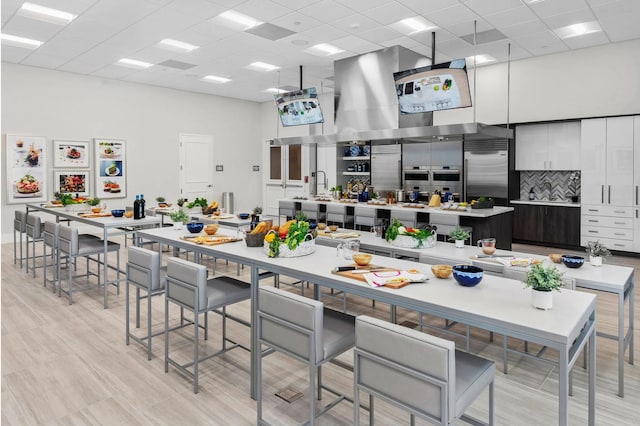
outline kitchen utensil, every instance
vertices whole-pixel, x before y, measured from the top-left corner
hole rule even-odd
[[[350,266],[340,266],[335,268],[334,271],[337,272],[342,272],[351,271],[354,273],[362,273],[370,271],[388,269],[388,268],[376,266],[371,266],[367,268],[366,269],[356,265],[352,265]]]
[[[404,190],[396,190],[394,194],[395,196],[395,201],[398,202],[404,202],[405,200],[405,194]]]
[[[511,255],[498,255],[494,254],[490,255],[481,255],[479,254],[474,257],[479,258],[503,258],[501,257],[508,258],[512,258],[515,256]]]

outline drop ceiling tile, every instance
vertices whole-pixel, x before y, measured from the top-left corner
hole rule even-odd
[[[410,49],[422,45],[419,41],[406,36],[402,36],[397,38],[387,40],[380,43],[381,45],[386,47],[390,47],[398,45]]]
[[[200,46],[201,48],[207,45],[238,34],[238,31],[219,25],[217,25],[209,21],[205,21],[197,24],[182,31],[177,32],[170,37],[173,38]]]
[[[521,5],[522,6],[491,14],[483,15],[483,19],[499,29],[503,27],[511,26],[539,19],[537,17],[528,7]]]
[[[13,18],[13,16],[21,6],[24,3],[23,0],[3,0],[0,5],[0,14],[2,18],[2,26],[4,31],[4,27],[9,20]]]
[[[99,45],[94,48],[77,56],[74,60],[101,67],[109,66],[126,56],[126,52],[121,48],[112,47],[112,46]]]
[[[81,74],[91,74],[96,71],[101,67],[94,64],[90,64],[86,63],[76,60],[72,60],[59,67],[58,70],[63,71]]]
[[[586,0],[589,5],[593,7],[595,7],[613,3],[614,3],[620,0]]]
[[[331,24],[333,22],[346,16],[353,15],[356,11],[350,8],[330,0],[321,0],[323,1],[316,2],[309,6],[299,9],[299,12],[314,18],[322,22]]]
[[[391,2],[384,5],[368,10],[366,14],[372,19],[383,25],[388,25],[404,19],[417,16],[414,11],[397,2]]]
[[[551,31],[547,30],[539,33],[535,33],[513,38],[516,43],[534,55],[544,55],[568,50],[567,46],[554,35]]]
[[[383,47],[377,43],[373,43],[353,35],[349,35],[349,36],[334,40],[332,44],[342,49],[357,53],[364,53],[372,51],[381,49]]]
[[[609,42],[608,38],[604,32],[598,32],[596,33],[586,34],[586,35],[564,39],[564,43],[568,45],[572,49],[577,49],[595,46],[605,44]]]
[[[403,0],[402,2],[405,6],[414,11],[420,14],[424,14],[426,18],[433,12],[448,8],[454,6],[459,5],[459,0],[431,0],[427,1],[423,0]]]
[[[548,27],[552,29],[556,29],[562,27],[579,23],[588,22],[596,20],[596,19],[590,8],[583,8],[585,9],[576,10],[569,13],[564,13],[557,15],[551,16],[544,19],[544,21]]]
[[[0,49],[1,55],[1,59],[3,62],[20,63],[34,51],[30,49],[16,47],[3,44]]]
[[[106,78],[117,79],[128,79],[129,76],[140,73],[140,71],[137,71],[130,68],[112,65],[110,66],[104,67],[92,73],[92,75]]]
[[[317,3],[317,0],[298,0],[294,2],[290,0],[273,0],[273,2],[278,4],[289,8],[293,10],[299,10]]]
[[[344,5],[352,9],[356,10],[360,12],[364,12],[370,9],[378,7],[389,3],[393,3],[393,0],[335,0],[336,2]]]
[[[189,15],[200,19],[207,20],[227,10],[224,6],[218,5],[206,0],[173,0],[166,7],[177,12]]]
[[[414,34],[409,37],[426,46],[430,48],[432,41],[432,31],[426,31],[420,33]],[[439,29],[435,29],[436,37],[436,48],[438,47],[439,43],[456,38],[457,37],[445,30]]]
[[[237,11],[263,21],[266,22],[279,18],[292,12],[292,9],[281,5],[269,0],[249,0],[233,8],[233,10]]]
[[[288,29],[297,33],[303,32],[322,25],[321,22],[307,15],[302,14],[298,12],[292,12],[270,21],[272,24],[280,26]]]
[[[456,36],[460,37],[475,33],[474,32],[474,21],[472,20],[470,21],[466,21],[451,25],[446,28],[448,32],[449,32]],[[482,19],[476,19],[475,22],[478,33],[494,29],[493,26]]]
[[[464,41],[458,38],[437,43],[436,47],[437,51],[441,51],[445,53],[450,56],[459,58],[466,57],[473,55],[473,47]]]
[[[452,25],[463,22],[471,22],[475,19],[479,19],[479,16],[469,9],[459,4],[448,8],[428,13],[428,19],[435,24],[442,28],[446,28]]]
[[[594,11],[605,31],[612,41],[622,41],[636,38],[640,38],[640,26],[638,22],[640,15],[640,3],[636,0],[622,0],[612,5],[605,5],[594,7]]]
[[[376,29],[365,31],[358,34],[358,36],[364,39],[374,43],[381,44],[383,41],[399,37],[403,35],[399,32],[387,27],[381,27]]]
[[[496,13],[508,10],[510,9],[522,7],[522,3],[521,0],[493,0],[489,1],[483,0],[460,0],[464,5],[475,12],[476,14],[484,16],[485,15]]]
[[[1,29],[3,33],[24,37],[45,42],[52,38],[56,33],[60,32],[63,28],[62,26],[37,20],[30,19],[22,16],[16,15]]]
[[[539,20],[534,20],[527,22],[518,24],[512,26],[500,27],[500,31],[504,33],[508,37],[515,39],[533,34],[540,33],[550,30],[544,23]]]
[[[309,47],[319,43],[329,43],[333,40],[350,35],[346,32],[329,25],[324,24],[307,31],[298,34],[294,37],[309,41]]]
[[[357,34],[369,30],[377,28],[380,24],[375,21],[362,14],[354,14],[347,17],[334,21],[331,25],[342,30],[352,34]]]
[[[542,19],[552,16],[570,12],[584,8],[586,5],[585,0],[563,0],[561,1],[543,1],[531,4],[528,6]]]

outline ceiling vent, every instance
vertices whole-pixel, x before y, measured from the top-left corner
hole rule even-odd
[[[492,30],[488,30],[476,33],[476,44],[479,45],[493,42],[507,38],[504,34],[499,31],[495,29],[490,29]],[[474,44],[474,37],[473,33],[462,36],[460,37],[467,42],[472,45]]]
[[[245,31],[245,32],[273,41],[295,34],[295,32],[282,27],[277,26],[269,23],[263,23],[263,24],[253,27]]]
[[[197,65],[174,60],[167,60],[158,64],[156,65],[182,70],[186,70],[194,67]]]

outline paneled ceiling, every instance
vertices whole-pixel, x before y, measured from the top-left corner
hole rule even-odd
[[[515,60],[633,39],[640,38],[640,0],[197,0],[30,0],[34,4],[78,15],[67,24],[51,19],[43,19],[23,9],[24,0],[2,0],[2,34],[27,38],[44,42],[38,48],[30,48],[2,39],[2,61],[101,77],[261,102],[273,99],[273,94],[264,91],[269,88],[297,89],[300,85],[301,65],[304,88],[314,86],[325,93],[332,92],[333,61],[394,45],[399,45],[431,57],[431,31],[436,32],[436,63],[474,55],[473,33],[477,22],[476,55],[491,55],[495,63],[507,61],[507,45],[511,42],[511,59]],[[228,10],[240,13],[263,23],[250,29],[223,19],[220,15]],[[158,43],[164,39],[171,39],[199,46],[190,52],[162,49]],[[436,28],[406,30],[397,22],[420,16]],[[585,23],[582,35],[566,38],[556,30],[572,25]],[[147,69],[137,69],[117,63],[122,57],[154,64]],[[312,47],[321,43],[329,44],[344,51],[333,55],[319,54]],[[247,64],[261,62],[278,66],[278,70],[265,72],[246,69]],[[200,80],[208,75],[232,79],[226,83],[216,83]],[[595,24],[596,32],[585,31]]]

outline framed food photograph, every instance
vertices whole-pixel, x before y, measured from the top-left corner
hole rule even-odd
[[[57,192],[61,194],[70,194],[74,196],[85,197],[90,195],[90,170],[56,170],[54,173],[54,183],[53,187],[54,193]]]
[[[53,150],[52,148],[53,164],[54,168],[90,168],[90,141],[53,140]]]
[[[122,198],[126,197],[126,144],[125,140],[117,139],[100,139],[96,138],[94,141],[94,156],[95,196],[102,199],[115,198]]]
[[[45,137],[10,134],[6,134],[6,162],[7,200],[8,204],[39,202],[47,200],[47,142]]]

